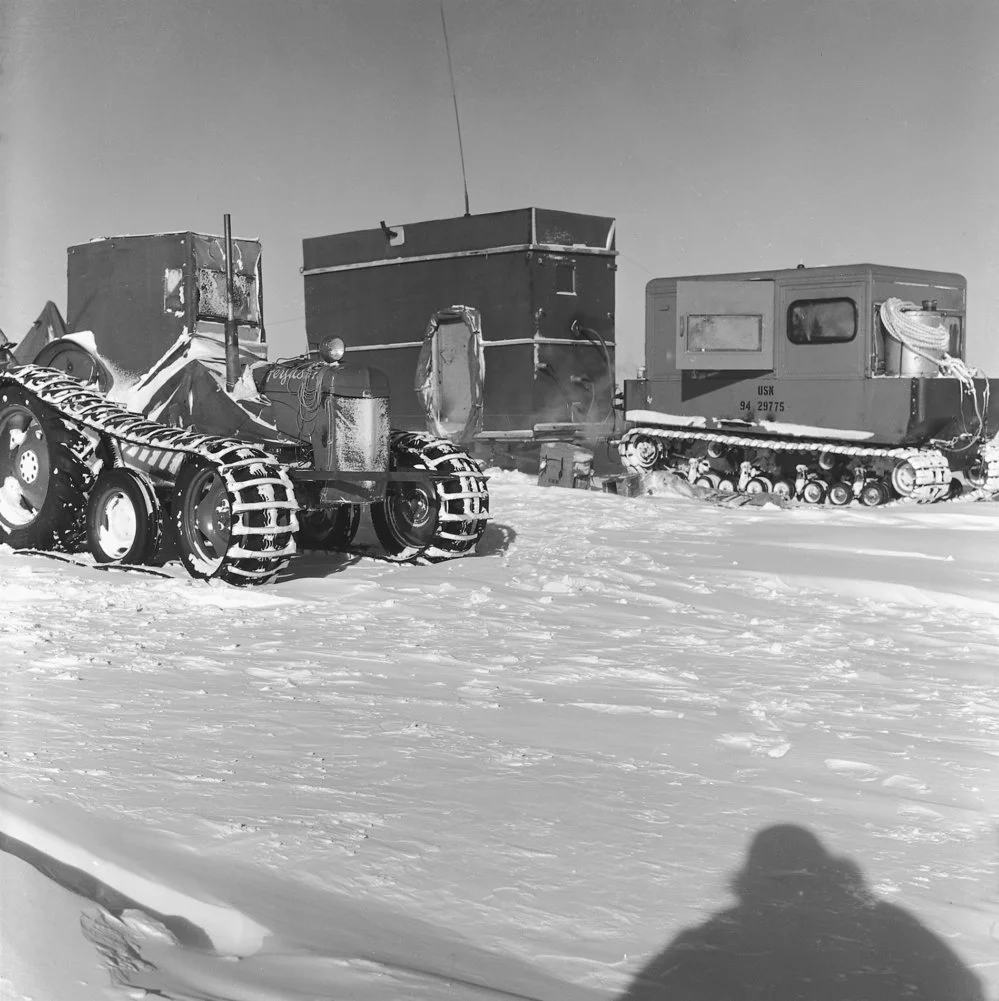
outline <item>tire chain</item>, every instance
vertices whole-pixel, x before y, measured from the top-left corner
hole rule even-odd
[[[211,574],[238,585],[267,583],[283,570],[297,550],[293,535],[298,529],[295,489],[284,467],[265,450],[239,441],[161,424],[130,411],[55,370],[29,365],[3,373],[3,380],[17,382],[58,413],[61,418],[124,443],[194,456],[214,467],[225,483],[233,516],[229,546],[219,567]]]
[[[489,516],[489,498],[485,477],[476,463],[463,451],[448,441],[417,432],[393,431],[391,435],[391,453],[404,453],[409,461],[407,467],[451,474],[448,479],[436,479],[432,482],[439,501],[438,528],[430,545],[416,558],[414,562],[436,563],[459,556],[473,549],[481,536]],[[457,480],[459,490],[446,489]]]
[[[826,442],[760,438],[714,432],[698,432],[645,426],[634,428],[625,433],[618,445],[620,457],[625,467],[636,472],[648,471],[645,464],[633,459],[633,449],[638,440],[644,437],[664,440],[695,441],[775,451],[811,453],[829,453],[856,457],[887,458],[910,463],[915,472],[915,487],[907,499],[920,503],[934,502],[944,497],[951,478],[950,466],[943,454],[936,449],[901,447],[855,446]],[[986,466],[985,482],[980,489],[985,496],[999,490],[999,440],[993,438],[981,451]]]

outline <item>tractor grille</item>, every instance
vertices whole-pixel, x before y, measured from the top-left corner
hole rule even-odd
[[[387,398],[366,398],[338,396],[334,398],[335,409],[333,442],[335,451],[333,468],[345,471],[361,471],[384,472],[388,470],[389,458],[389,402]]]

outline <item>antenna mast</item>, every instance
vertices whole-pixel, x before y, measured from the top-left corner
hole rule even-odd
[[[463,150],[461,130],[456,93],[453,69],[448,39],[444,9],[444,1],[440,0],[440,10],[449,70],[455,115],[461,164],[464,192],[465,216],[470,216],[469,200],[467,184],[467,178]]]

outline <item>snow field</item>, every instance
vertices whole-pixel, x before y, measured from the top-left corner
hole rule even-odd
[[[810,830],[830,854],[854,862],[871,894],[903,909],[954,952],[992,998],[999,998],[999,895],[995,881],[999,811],[999,570],[999,506],[984,504],[837,510],[715,507],[674,495],[632,498],[537,487],[525,476],[492,470],[492,521],[476,558],[428,568],[306,553],[275,586],[247,591],[189,579],[171,565],[166,579],[71,566],[0,549],[2,783],[14,794],[36,800],[41,829],[59,809],[88,818],[59,833],[65,845],[197,901],[233,910],[271,934],[252,959],[280,998],[335,976],[358,995],[402,976],[410,996],[444,997],[441,975],[540,997],[622,994],[641,968],[677,936],[732,904],[731,885],[758,833],[784,823]],[[155,911],[127,875],[125,894]],[[127,852],[112,831],[129,831]],[[145,956],[157,939],[145,929]]]

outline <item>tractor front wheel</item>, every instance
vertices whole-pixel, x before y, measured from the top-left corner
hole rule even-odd
[[[395,561],[405,561],[421,555],[433,541],[438,523],[438,502],[432,481],[428,478],[426,482],[413,481],[391,482],[387,486],[384,501],[372,506],[371,512],[372,522],[376,535],[384,548],[386,557]]]

